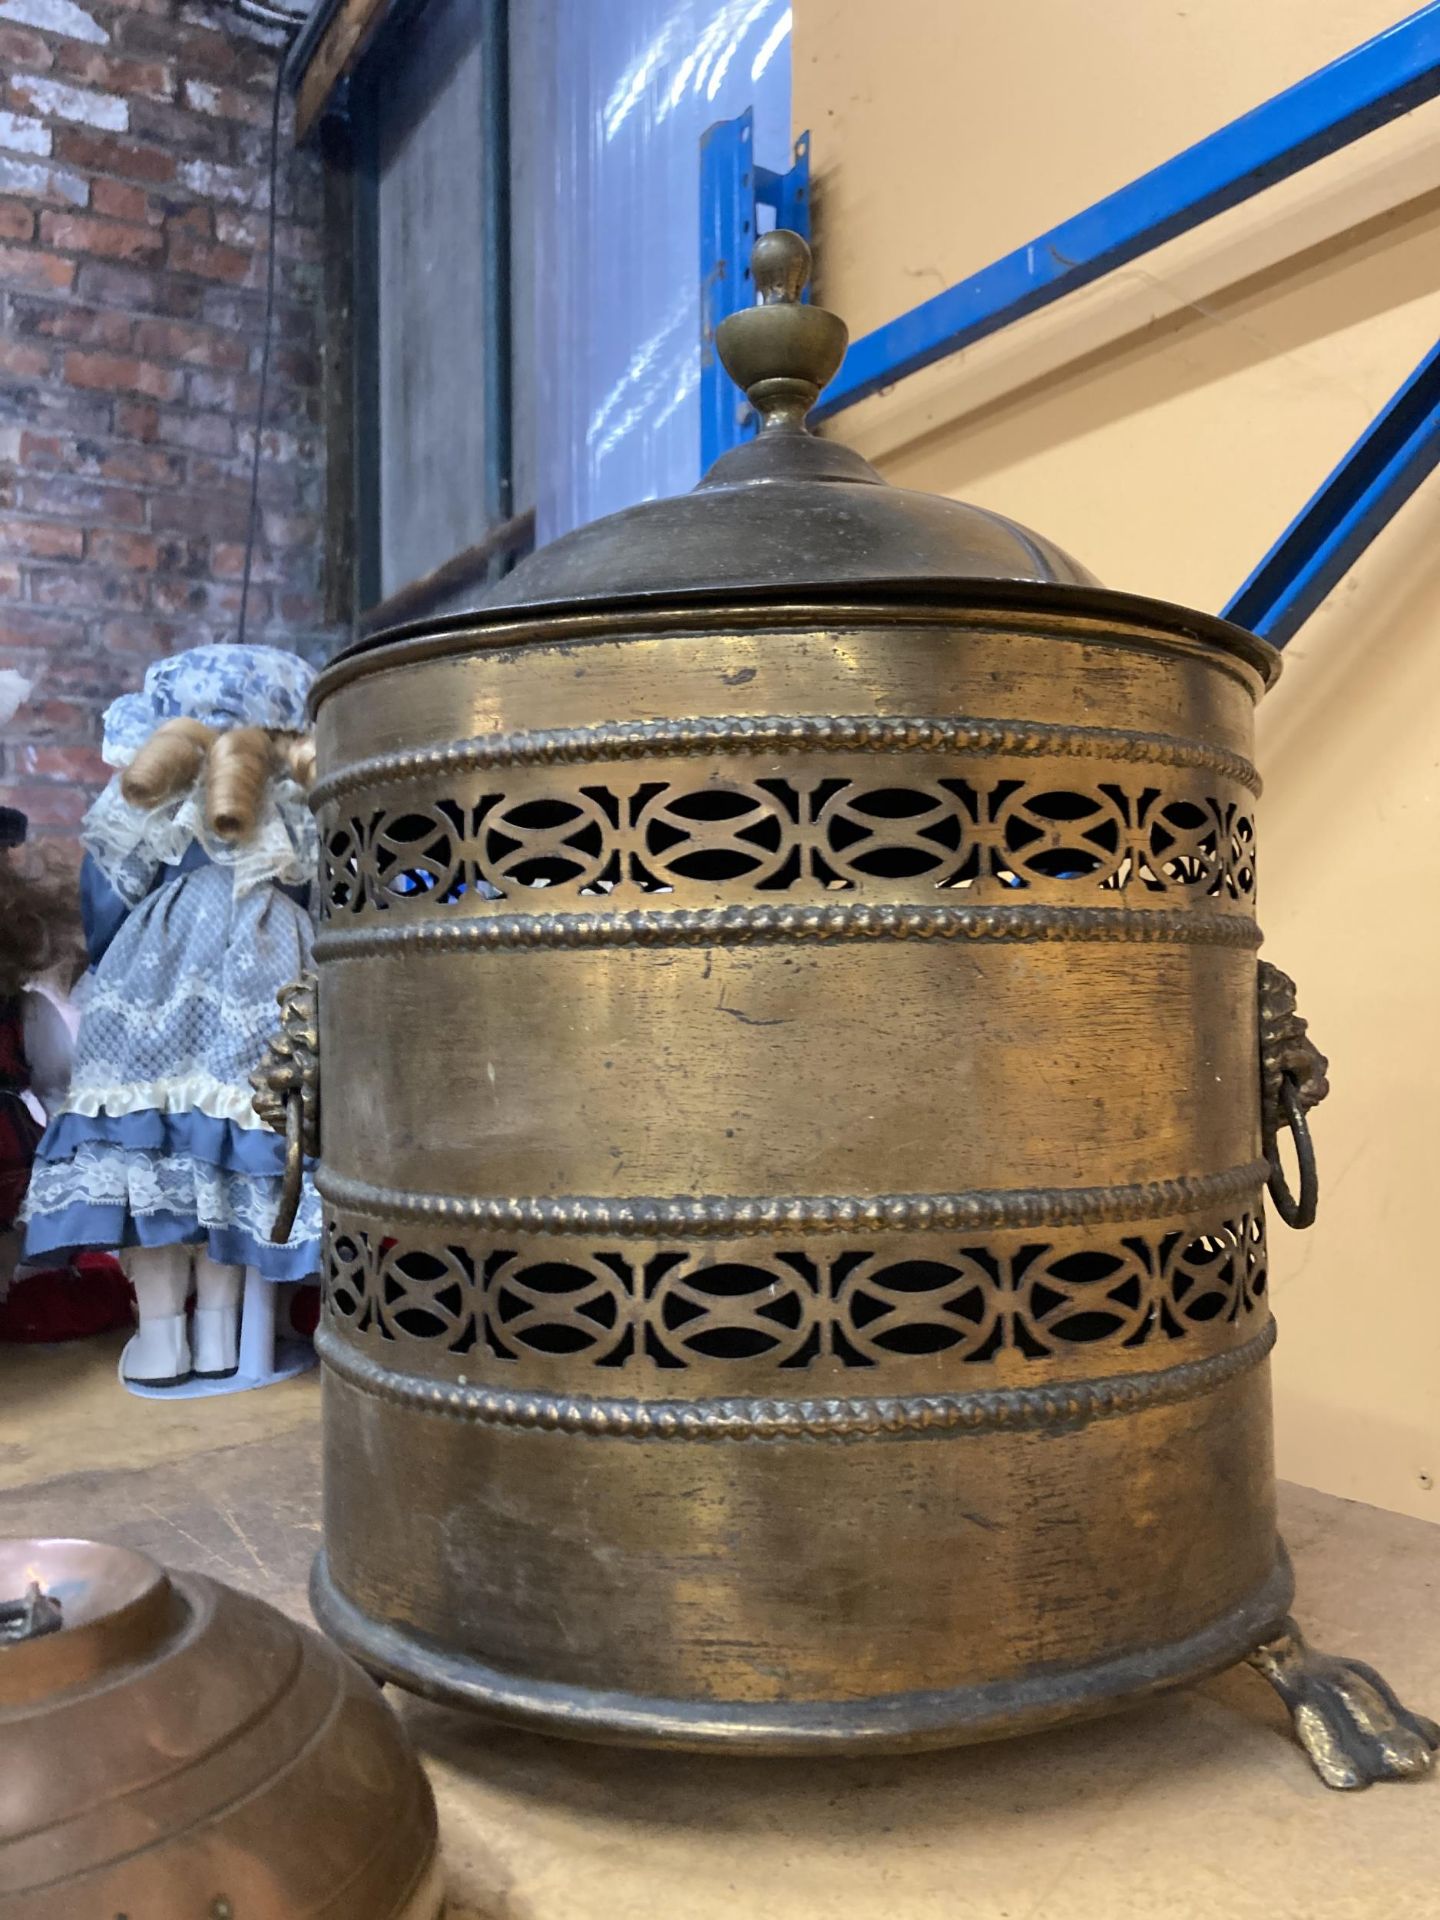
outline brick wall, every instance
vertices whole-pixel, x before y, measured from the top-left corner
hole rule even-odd
[[[238,614],[263,319],[270,112],[278,39],[224,9],[172,0],[0,0],[0,661],[39,683],[0,745],[0,789],[30,813],[35,833],[71,834],[106,773],[98,758],[99,714],[115,694],[137,685],[149,660],[186,645],[233,637]],[[319,585],[323,468],[319,431],[319,182],[313,160],[292,150],[288,112],[282,136],[275,333],[260,480],[263,526],[251,584],[249,634],[323,655]]]

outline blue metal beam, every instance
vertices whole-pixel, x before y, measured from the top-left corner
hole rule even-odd
[[[1226,607],[1224,616],[1283,647],[1440,460],[1440,348],[1437,344],[1329,476]]]
[[[1434,2],[1047,233],[852,344],[841,371],[821,399],[814,417],[825,418],[1077,289],[1440,94],[1440,0]]]
[[[701,142],[701,431],[702,473],[720,456],[755,430],[750,404],[723,372],[714,348],[714,333],[721,319],[755,302],[749,263],[761,206],[772,209],[776,223],[809,238],[809,134],[802,134],[795,143],[793,166],[784,174],[756,165],[753,155],[753,112],[747,109],[741,116],[709,127]]]

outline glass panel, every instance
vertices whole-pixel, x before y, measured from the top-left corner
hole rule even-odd
[[[532,340],[536,380],[533,432],[538,541],[643,499],[685,490],[699,478],[699,141],[707,126],[754,107],[756,159],[779,171],[789,166],[791,8],[782,0],[512,0],[511,139],[526,142],[528,161],[515,170],[514,245],[535,263],[533,295],[517,282],[516,361]]]

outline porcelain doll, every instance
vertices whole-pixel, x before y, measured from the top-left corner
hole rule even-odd
[[[317,842],[305,795],[314,767],[304,707],[313,671],[296,655],[259,645],[210,645],[153,664],[141,692],[115,701],[105,716],[103,756],[118,771],[85,819],[81,901],[92,971],[82,985],[75,1071],[67,1099],[39,1142],[26,1206],[28,1259],[78,1248],[122,1248],[138,1306],[139,1328],[121,1363],[126,1379],[154,1388],[235,1373],[243,1269],[275,1282],[310,1278],[319,1267],[319,1209],[309,1178],[290,1240],[271,1242],[283,1170],[283,1145],[253,1114],[249,1081],[276,1021],[276,994],[311,963],[309,896]]]

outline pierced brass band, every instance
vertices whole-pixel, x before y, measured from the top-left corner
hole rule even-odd
[[[511,1402],[514,1391],[572,1389],[605,1400],[754,1396],[783,1400],[823,1393],[902,1395],[1068,1381],[1079,1366],[1103,1376],[1166,1372],[1249,1345],[1269,1320],[1260,1163],[1201,1182],[1174,1182],[1127,1190],[780,1200],[446,1202],[443,1196],[399,1196],[322,1175],[325,1196],[358,1199],[367,1212],[336,1208],[328,1220],[324,1303],[329,1353],[351,1351],[382,1370],[423,1374]]]

